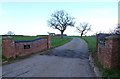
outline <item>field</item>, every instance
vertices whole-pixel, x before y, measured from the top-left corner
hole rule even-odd
[[[58,36],[54,36],[56,37],[51,37],[51,40],[52,48],[54,48],[64,44],[72,40],[72,38],[70,37],[64,37],[62,38]]]
[[[96,50],[96,38],[94,37],[80,37],[85,40],[86,40],[87,44],[88,42],[89,51],[91,52],[95,52]]]
[[[52,48],[54,48],[58,46],[62,45],[72,40],[73,39],[69,37],[65,37],[61,38],[60,36],[54,36],[56,37],[51,37],[51,42]],[[41,36],[13,36],[13,39],[16,40],[30,40]]]
[[[30,40],[36,38],[41,36],[12,36],[14,40]]]

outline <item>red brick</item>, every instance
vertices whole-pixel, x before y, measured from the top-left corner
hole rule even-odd
[[[2,43],[3,41],[3,47],[4,49],[3,48],[4,54],[4,56],[8,58],[13,57],[17,56],[15,55],[22,56],[27,55],[32,53],[42,51],[47,49],[50,48],[50,44],[49,40],[50,42],[50,37],[48,36],[44,36],[49,38],[47,39],[41,39],[31,42],[23,42],[15,43],[15,42],[12,38],[6,37],[7,38],[3,38]],[[30,45],[30,48],[28,49],[24,49],[24,45]]]
[[[101,55],[99,54],[100,52],[98,51],[98,55],[99,61],[103,64],[104,68],[110,68],[119,67],[120,65],[120,59],[119,61],[120,55],[120,45],[119,47],[120,43],[120,37],[112,37],[108,38],[105,42],[105,45],[97,44],[98,49],[97,47],[98,50],[99,50],[100,47],[101,51]]]

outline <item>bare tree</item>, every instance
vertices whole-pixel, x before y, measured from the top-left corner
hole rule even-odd
[[[7,35],[15,35],[14,32],[10,31],[9,32],[8,30]]]
[[[116,30],[115,28],[115,33],[120,35],[120,24],[118,24]]]
[[[70,18],[69,14],[64,11],[65,10],[61,10],[59,11],[55,11],[51,16],[50,20],[48,20],[48,25],[53,28],[56,29],[58,29],[61,33],[61,37],[63,37],[63,32],[66,30],[67,26],[73,26],[74,27],[75,22],[73,20],[75,19],[71,17]]]
[[[79,23],[81,24],[77,27],[75,28],[77,29],[80,34],[81,32],[81,37],[87,33],[87,32],[91,30],[91,25],[90,25],[87,23]]]
[[[118,35],[119,34],[120,36],[120,24],[117,24],[117,27],[115,27],[112,29],[110,29],[109,33],[112,34],[117,34]]]
[[[109,33],[111,34],[115,34],[115,29],[117,28],[112,28],[114,29],[109,29]]]

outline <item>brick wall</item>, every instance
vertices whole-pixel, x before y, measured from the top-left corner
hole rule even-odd
[[[99,61],[103,64],[104,68],[109,68],[120,67],[120,59],[119,61],[120,55],[120,36],[108,36],[110,37],[106,37],[105,44],[106,45],[98,43],[97,49],[98,51],[98,55]]]
[[[38,38],[37,38],[30,40],[20,40],[14,41],[12,37],[6,37],[2,39],[3,49],[3,55],[8,58],[12,57],[16,57],[18,54],[18,56],[22,56],[30,54],[36,52],[42,51],[50,48],[51,44],[50,40],[50,36],[47,36],[46,34],[46,36]]]
[[[2,39],[3,52],[3,54],[4,56],[9,58],[10,57],[15,56],[15,44],[14,40],[10,37],[6,38],[8,37]]]

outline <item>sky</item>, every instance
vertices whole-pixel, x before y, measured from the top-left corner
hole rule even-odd
[[[43,0],[40,1],[36,0],[32,1],[34,0],[26,1],[28,0],[10,0],[12,1],[5,0],[1,0],[0,3],[0,36],[1,34],[5,34],[9,31],[10,31],[14,32],[17,35],[43,35],[48,34],[47,32],[53,33],[60,34],[60,31],[56,29],[49,27],[47,21],[51,18],[51,14],[55,12],[53,11],[59,10],[63,10],[67,12],[70,16],[74,17],[76,22],[75,26],[79,26],[81,24],[79,23],[86,22],[93,26],[91,26],[91,31],[87,33],[87,35],[91,35],[100,32],[108,33],[110,31],[115,28],[118,23],[118,0],[103,0],[97,1],[93,0],[89,1],[85,0],[77,1],[78,0],[72,1],[73,0],[67,1],[63,0],[57,1],[53,0],[49,1]],[[64,33],[64,34],[71,35],[80,35],[80,33],[78,33],[75,27],[70,27],[68,26]]]

